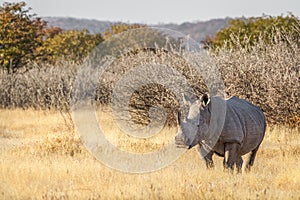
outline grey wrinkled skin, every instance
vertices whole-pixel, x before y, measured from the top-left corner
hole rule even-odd
[[[189,112],[187,118],[183,120],[181,118],[181,114],[178,112],[178,120],[179,124],[178,129],[178,133],[175,138],[175,142],[178,147],[191,148],[198,145],[198,151],[205,162],[208,169],[214,167],[212,156],[215,154],[224,157],[223,165],[225,169],[229,169],[233,171],[235,165],[239,173],[243,167],[247,171],[249,171],[254,162],[257,151],[264,137],[266,128],[266,122],[265,117],[261,109],[247,101],[234,96],[225,100],[218,96],[210,97],[205,93],[201,98],[201,99],[189,104]],[[226,106],[226,112],[224,124],[221,133],[214,146],[209,146],[206,139],[213,133],[209,133],[209,129],[211,116],[211,102],[220,102],[220,99]],[[246,154],[246,159],[243,165],[242,156]],[[212,98],[218,98],[218,101],[211,101]]]

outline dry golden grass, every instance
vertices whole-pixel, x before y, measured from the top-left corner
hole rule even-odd
[[[230,174],[222,171],[222,158],[215,157],[216,169],[207,171],[194,148],[180,157],[176,162],[161,170],[150,173],[138,174],[123,173],[106,167],[91,156],[81,144],[78,138],[74,136],[74,130],[67,126],[60,113],[49,111],[17,110],[0,110],[0,180],[0,199],[300,199],[300,134],[298,129],[291,130],[284,127],[274,126],[268,127],[265,139],[258,153],[255,165],[249,174]],[[112,142],[128,151],[139,151],[154,150],[162,146],[176,134],[176,129],[166,129],[161,134],[150,140],[133,141],[127,136],[121,136],[121,131],[116,129],[110,116],[106,114],[100,118],[100,122],[105,124],[104,128],[108,132],[108,136]]]

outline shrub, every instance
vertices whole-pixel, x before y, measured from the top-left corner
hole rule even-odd
[[[232,49],[225,47],[220,48],[218,52],[211,51],[211,54],[214,58],[222,74],[225,83],[226,93],[229,95],[235,95],[249,100],[263,109],[269,122],[277,124],[278,123],[288,123],[289,119],[295,116],[300,116],[300,95],[299,91],[300,85],[299,79],[300,59],[300,50],[296,41],[291,40],[289,44],[281,40],[275,40],[270,44],[261,37],[254,44],[250,43],[247,44],[243,47]],[[289,38],[289,35],[284,35],[283,37]],[[279,35],[283,33],[277,32],[276,35]]]
[[[212,59],[216,62],[225,84],[225,91],[228,96],[235,95],[250,101],[262,108],[266,115],[268,122],[277,124],[284,123],[288,123],[294,120],[297,125],[300,114],[299,104],[300,100],[299,86],[300,52],[299,45],[295,42],[287,43],[281,40],[275,40],[271,44],[267,43],[261,38],[256,43],[233,49],[229,49],[225,47],[221,48],[217,52],[212,50],[210,52]],[[4,108],[9,108],[20,107],[24,108],[33,107],[39,109],[69,109],[72,96],[72,89],[77,71],[80,66],[73,63],[63,62],[59,62],[53,65],[40,63],[28,71],[12,74],[0,73],[0,106]],[[167,66],[171,66],[181,73],[187,79],[188,83],[195,91],[195,96],[199,96],[208,90],[203,81],[203,77],[199,74],[183,59],[179,56],[171,52],[161,51],[150,51],[146,50],[122,55],[111,64],[107,69],[100,80],[95,99],[103,105],[109,105],[112,92],[118,80],[127,72],[134,67],[144,64],[163,64]],[[131,117],[135,123],[145,124],[149,124],[149,108],[153,105],[160,105],[166,108],[169,115],[167,123],[174,126],[177,123],[174,115],[178,109],[178,103],[172,92],[158,84],[148,84],[137,90],[132,96],[130,105],[131,111]],[[279,32],[275,34],[283,34]],[[288,38],[288,35],[283,36]]]
[[[259,41],[263,41],[266,45],[272,44],[277,40],[281,40],[290,43],[290,42],[300,44],[299,29],[300,31],[300,20],[295,16],[291,14],[285,16],[271,17],[273,16],[266,16],[255,18],[254,17],[250,18],[234,19],[230,21],[228,26],[220,30],[215,36],[211,38],[207,38],[206,44],[207,42],[215,48],[213,49],[222,48],[225,44],[229,49],[238,48],[244,48],[247,46],[255,46]]]

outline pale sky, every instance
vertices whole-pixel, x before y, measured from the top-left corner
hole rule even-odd
[[[83,18],[91,19],[128,22],[133,23],[145,23],[149,24],[166,23],[177,23],[201,21],[218,18],[233,17],[241,17],[262,16],[263,14],[275,16],[281,15],[285,15],[290,12],[299,17],[300,15],[300,0],[212,0],[155,0],[25,0],[28,6],[32,7],[32,12],[38,14],[38,16],[57,16]],[[1,6],[4,1],[13,2],[19,2],[15,0],[0,0]]]

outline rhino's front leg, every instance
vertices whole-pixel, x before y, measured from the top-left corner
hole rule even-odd
[[[237,164],[239,168],[240,166],[242,161],[239,159],[241,159],[240,152],[241,147],[240,144],[236,143],[226,143],[225,146],[225,154],[223,164],[225,169],[231,169],[232,172],[234,169],[234,165]]]
[[[211,151],[207,154],[207,155],[203,157],[205,161],[207,169],[215,168],[214,167],[214,163],[212,157],[214,153]]]
[[[214,163],[212,157],[214,153],[212,152],[214,151],[207,151],[203,148],[200,146],[198,146],[198,151],[200,155],[200,156],[205,162],[207,169],[215,168],[214,167]]]

